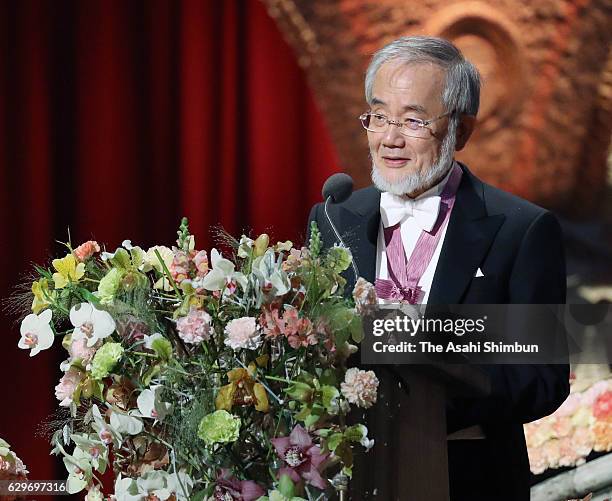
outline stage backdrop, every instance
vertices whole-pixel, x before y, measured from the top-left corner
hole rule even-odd
[[[301,239],[310,206],[320,199],[320,187],[327,176],[339,169],[335,153],[302,71],[263,5],[256,0],[194,1],[48,1],[6,2],[0,4],[0,253],[0,291],[4,299],[32,261],[43,262],[62,249],[54,240],[67,241],[68,229],[75,244],[91,237],[115,247],[126,237],[145,247],[153,243],[172,244],[181,215],[188,216],[199,247],[210,247],[210,226],[220,223],[233,234],[249,227],[256,233],[266,230],[280,239]],[[65,478],[49,457],[47,439],[35,436],[40,423],[58,406],[52,391],[59,378],[59,345],[29,361],[27,353],[18,349],[18,323],[4,310],[1,319],[0,435],[9,441],[37,479]]]

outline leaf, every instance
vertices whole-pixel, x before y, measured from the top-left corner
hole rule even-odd
[[[287,473],[280,476],[279,484],[278,489],[282,495],[290,499],[295,496],[295,487],[293,482]]]
[[[361,317],[358,315],[354,315],[349,325],[349,329],[353,340],[356,343],[361,343],[364,337],[364,333],[362,321]]]
[[[293,381],[288,388],[284,390],[291,399],[297,400],[301,402],[307,402],[311,401],[313,396],[314,390],[311,386],[305,383],[298,381]]]
[[[307,405],[303,405],[299,413],[298,413],[294,416],[296,420],[304,421],[310,416],[311,412],[311,408]]]
[[[169,340],[163,337],[159,337],[152,341],[151,347],[160,358],[164,360],[170,360],[172,357],[172,346]]]
[[[362,439],[366,436],[367,432],[367,428],[364,426],[359,424],[350,427],[345,430],[344,436],[348,441],[360,443]]]
[[[204,501],[204,500],[207,496],[207,491],[205,490],[201,490],[196,492],[196,493],[191,495],[190,500],[191,501]]]
[[[328,368],[324,370],[319,378],[320,381],[322,385],[336,386],[338,381],[334,370]]]
[[[340,393],[337,388],[328,385],[324,385],[321,389],[322,404],[329,413],[333,410],[334,404],[335,399],[340,395]]]
[[[347,441],[342,441],[336,448],[334,452],[336,456],[340,458],[344,465],[348,467],[352,467],[353,463],[353,456],[352,449],[350,445]]]
[[[327,446],[331,451],[335,451],[344,438],[342,433],[340,433],[336,432],[331,435],[327,441]]]
[[[161,369],[160,364],[156,364],[152,366],[143,374],[142,379],[143,386],[148,387],[150,384],[152,379],[160,373]]]
[[[84,301],[89,302],[95,305],[97,305],[100,303],[100,299],[93,294],[93,293],[86,289],[79,286],[78,291],[83,299]]]

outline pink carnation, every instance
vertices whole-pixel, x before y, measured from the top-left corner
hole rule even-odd
[[[74,369],[69,369],[62,377],[55,389],[55,394],[57,399],[60,400],[60,406],[69,407],[76,389],[82,378],[80,372]]]
[[[598,420],[607,421],[612,421],[612,391],[608,390],[598,396],[593,405],[593,414]]]
[[[225,340],[225,344],[234,350],[241,349],[249,349],[253,350],[258,348],[261,344],[261,338],[256,323],[256,319],[252,317],[243,317],[230,321],[225,328],[226,339]]]
[[[363,315],[368,315],[372,313],[377,304],[377,298],[375,286],[361,277],[359,277],[353,290],[353,297],[355,301],[355,308],[358,314]]]
[[[364,408],[369,408],[377,401],[377,391],[379,383],[378,379],[373,371],[366,371],[355,368],[349,368],[345,375],[345,380],[341,385],[341,392],[347,398],[348,402]]]
[[[192,260],[196,268],[196,273],[198,277],[203,277],[208,273],[209,269],[209,265],[206,251],[199,251],[193,256]]]
[[[212,333],[212,320],[209,314],[192,306],[187,316],[179,318],[177,321],[177,328],[180,338],[187,343],[192,344],[197,344],[209,340]]]
[[[101,251],[99,245],[96,241],[87,241],[79,246],[74,250],[74,254],[78,261],[84,262],[96,253]]]

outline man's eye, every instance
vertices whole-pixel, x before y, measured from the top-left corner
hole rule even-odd
[[[383,125],[386,121],[386,117],[383,115],[378,114],[375,114],[371,115],[371,120],[374,124],[379,125]]]
[[[404,120],[404,125],[405,125],[410,129],[415,130],[419,129],[422,125],[422,121],[418,119],[408,118]]]

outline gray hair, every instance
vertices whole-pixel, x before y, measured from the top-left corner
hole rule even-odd
[[[365,83],[366,102],[372,103],[372,90],[375,77],[382,64],[393,60],[408,64],[415,63],[434,63],[446,71],[446,80],[442,97],[442,101],[446,112],[454,112],[458,115],[464,114],[476,116],[479,108],[481,82],[479,73],[475,66],[465,59],[457,47],[449,41],[441,38],[420,36],[400,38],[388,44],[374,54],[366,72]]]

